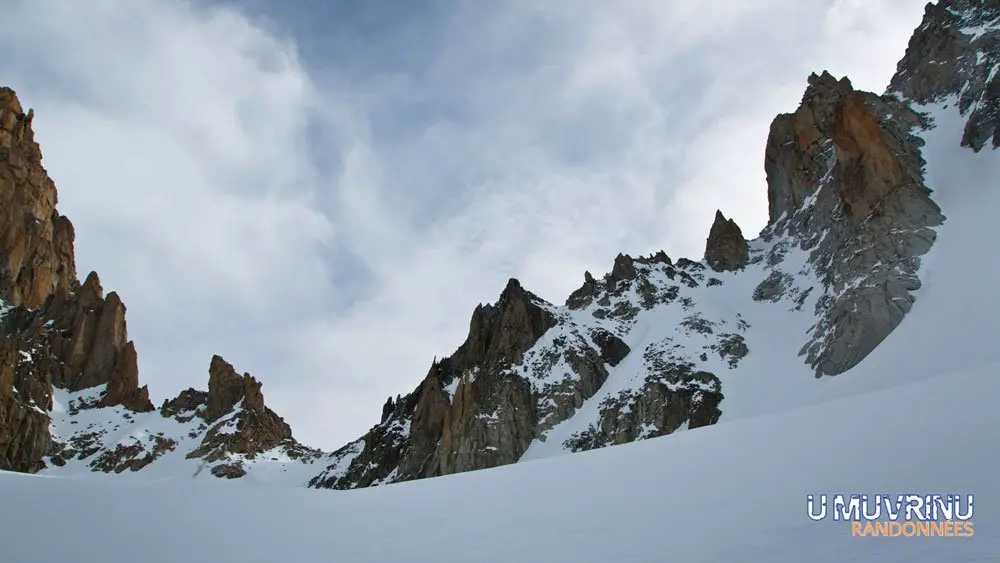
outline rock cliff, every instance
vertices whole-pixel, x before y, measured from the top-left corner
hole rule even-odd
[[[8,88],[0,88],[0,299],[4,305],[0,317],[0,345],[5,353],[0,369],[0,421],[0,468],[34,472],[44,466],[41,458],[53,448],[46,411],[52,410],[52,387],[74,391],[95,386],[107,386],[100,403],[106,406],[122,405],[136,412],[152,410],[147,389],[139,386],[135,345],[126,338],[125,307],[115,292],[105,296],[96,273],[91,273],[81,285],[76,276],[74,256],[74,230],[71,222],[56,211],[57,189],[40,162],[42,157],[32,129],[33,112],[24,113],[16,94]]]
[[[934,229],[945,221],[922,178],[921,140],[913,132],[925,124],[909,105],[885,96],[856,91],[846,78],[839,80],[825,73],[809,77],[809,84],[798,111],[774,119],[767,145],[765,164],[771,220],[763,235],[766,239],[786,234],[801,249],[809,252],[809,262],[822,284],[816,308],[817,321],[802,351],[818,376],[840,374],[857,364],[897,326],[915,301],[911,292],[919,289],[919,257],[927,252],[935,240]],[[762,289],[775,296],[786,290],[777,278],[769,278]]]

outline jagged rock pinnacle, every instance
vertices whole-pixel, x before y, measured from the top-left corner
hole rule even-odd
[[[748,244],[740,229],[734,220],[725,218],[721,211],[717,211],[706,243],[705,260],[712,269],[718,272],[738,270],[746,266],[749,261],[749,249]]]
[[[231,412],[237,403],[243,401],[243,408],[250,411],[259,412],[264,410],[264,399],[261,390],[262,384],[249,374],[239,375],[233,366],[218,355],[214,355],[210,362],[206,417],[208,421],[213,421]]]
[[[635,279],[637,275],[634,264],[634,260],[631,256],[621,253],[616,256],[612,270],[609,276],[609,287],[614,288],[620,282]]]
[[[547,329],[555,324],[551,314],[537,305],[538,298],[523,288],[518,280],[511,277],[496,304],[476,307],[471,320],[468,339],[453,358],[460,369],[474,365],[511,361],[519,361],[521,356]]]

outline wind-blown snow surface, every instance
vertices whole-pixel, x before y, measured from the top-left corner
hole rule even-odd
[[[962,126],[954,109],[930,108],[939,126],[926,134],[927,182],[948,219],[923,263],[917,301],[904,321],[860,366],[840,376],[815,379],[795,354],[805,328],[778,321],[769,329],[769,315],[789,319],[783,307],[765,302],[745,310],[746,295],[723,291],[698,303],[725,317],[737,302],[755,330],[748,334],[749,363],[725,376],[724,416],[718,424],[647,441],[465,474],[354,491],[318,491],[299,488],[266,488],[252,482],[193,481],[176,474],[165,482],[89,474],[70,477],[0,474],[0,549],[4,561],[23,563],[62,561],[141,562],[258,561],[444,562],[733,561],[889,561],[926,562],[997,561],[1000,550],[1000,453],[994,436],[1000,420],[995,398],[1000,396],[1000,300],[996,296],[1000,275],[992,229],[1000,208],[1000,151],[960,149]],[[828,493],[975,493],[974,538],[852,538],[847,524],[807,519],[805,494]],[[768,355],[766,344],[787,348]]]

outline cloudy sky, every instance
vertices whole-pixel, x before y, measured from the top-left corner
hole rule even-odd
[[[188,386],[205,387],[210,356],[216,353],[263,381],[266,398],[306,444],[333,449],[376,424],[384,398],[413,390],[435,357],[450,354],[463,341],[474,305],[494,301],[510,276],[544,298],[559,302],[583,282],[583,272],[605,273],[618,252],[700,257],[714,211],[719,207],[753,236],[764,226],[767,206],[762,159],[769,123],[777,113],[795,110],[810,72],[826,69],[867,90],[882,92],[921,17],[924,0],[564,0],[444,0],[428,2],[309,0],[156,1],[152,0],[2,0],[0,84],[12,86],[36,113],[35,126],[48,169],[60,189],[60,210],[76,223],[79,275],[98,270],[106,290],[117,290],[127,305],[130,336],[137,342],[142,377],[157,404]]]

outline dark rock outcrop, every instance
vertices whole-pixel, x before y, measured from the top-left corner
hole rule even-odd
[[[203,409],[207,404],[207,392],[190,388],[181,392],[178,396],[173,399],[164,401],[159,411],[161,416],[181,419],[182,422],[189,420],[198,414],[199,408]]]
[[[452,357],[456,369],[460,372],[477,367],[488,369],[520,362],[524,354],[544,332],[557,324],[552,314],[538,304],[542,303],[538,297],[524,290],[516,279],[511,278],[508,282],[496,305],[479,305],[473,313],[468,338]]]
[[[105,450],[99,453],[91,464],[93,470],[108,473],[122,473],[126,471],[138,471],[144,468],[166,453],[174,450],[177,444],[174,440],[160,436],[152,436],[149,440],[153,443],[148,447],[143,444],[133,443],[128,445],[117,444],[114,449]]]
[[[557,325],[557,320],[538,297],[522,288],[518,280],[510,279],[496,304],[477,307],[472,316],[468,339],[451,357],[449,384],[455,384],[451,403],[440,422],[441,434],[428,475],[433,476],[498,466],[516,461],[527,448],[533,438],[536,419],[533,389],[529,382],[512,371],[513,367],[524,363],[524,354],[550,329]]]
[[[45,411],[51,402],[51,390],[45,388],[45,379],[32,377],[31,371],[25,369],[18,340],[3,336],[0,340],[0,470],[33,472],[45,467],[42,459],[50,449],[49,419]]]
[[[616,257],[611,271],[605,280],[610,291],[615,292],[621,283],[636,279],[637,275],[633,258],[625,254],[619,254]]]
[[[566,305],[571,309],[579,309],[589,304],[596,297],[598,290],[598,283],[589,271],[584,272],[584,284],[580,288],[576,290],[567,298]]]
[[[147,386],[138,387],[138,364],[137,355],[134,344],[130,341],[126,343],[115,362],[115,366],[108,384],[106,393],[102,400],[102,406],[110,406],[121,405],[130,410],[137,412],[149,412],[155,410],[149,398]]]
[[[348,468],[341,473],[326,472],[313,479],[311,486],[331,488],[353,488],[385,482],[415,479],[493,467],[517,461],[536,435],[537,418],[535,392],[528,380],[513,371],[525,361],[524,354],[549,330],[559,322],[538,297],[523,289],[517,280],[511,278],[495,304],[477,306],[472,315],[468,338],[452,355],[434,363],[425,378],[414,392],[384,406],[382,422],[362,438],[360,452],[349,449],[354,456]]]
[[[659,294],[644,274],[649,273],[651,268],[656,269],[661,268],[670,279],[681,278],[681,282],[690,287],[696,286],[698,282],[693,275],[686,270],[697,271],[702,265],[682,258],[676,264],[661,250],[647,257],[634,258],[627,254],[618,254],[610,271],[599,281],[586,271],[584,285],[570,294],[565,305],[572,310],[584,309],[595,302],[608,309],[595,313],[602,318],[615,317],[628,320],[639,312],[629,302],[621,302],[615,307],[611,307],[611,299],[624,294],[634,286],[643,299],[643,306],[648,309],[657,304],[662,304],[672,299],[669,295]]]
[[[62,369],[54,375],[53,382],[57,387],[75,391],[109,384],[102,406],[122,405],[138,412],[153,411],[146,387],[139,386],[138,361],[135,345],[127,338],[126,308],[117,293],[111,292],[105,296],[97,273],[91,272],[78,290],[66,296],[56,294],[47,301],[41,312],[43,317],[52,321],[52,330],[49,337],[52,352],[62,365]]]
[[[234,367],[216,354],[211,360],[209,371],[209,377],[207,399],[207,407],[203,416],[208,422],[212,422],[226,414],[232,412],[235,406],[242,401],[243,409],[256,412],[263,412],[266,408],[261,390],[262,384],[247,373],[240,375],[235,371]]]
[[[208,393],[202,395],[188,391],[164,406],[161,411],[177,411],[183,406],[190,408],[193,404],[197,415],[211,425],[199,447],[188,454],[187,458],[203,458],[209,462],[215,462],[233,454],[239,454],[251,459],[260,454],[292,440],[291,428],[284,420],[265,405],[261,390],[262,384],[249,374],[239,375],[231,364],[216,354],[212,359],[209,371]],[[230,467],[223,476],[231,478],[239,472]]]
[[[384,423],[392,414],[396,407],[396,403],[394,402],[392,397],[388,397],[387,402],[383,406],[382,415],[380,419],[380,422]]]
[[[706,243],[705,260],[709,267],[717,272],[738,270],[746,266],[749,261],[749,251],[748,244],[735,220],[725,218],[721,211],[717,211]]]
[[[714,374],[698,370],[693,364],[671,354],[672,339],[668,338],[659,343],[652,344],[642,352],[646,376],[642,386],[635,390],[619,392],[617,396],[606,398],[600,406],[600,417],[597,423],[574,435],[564,444],[567,449],[576,452],[631,442],[640,439],[668,435],[682,427],[693,428],[715,424],[721,415],[719,406],[723,399],[721,383]]]
[[[605,330],[596,330],[592,335],[593,340],[597,345],[600,351],[602,360],[609,365],[613,367],[618,365],[631,351],[630,347],[620,338],[613,334]]]

